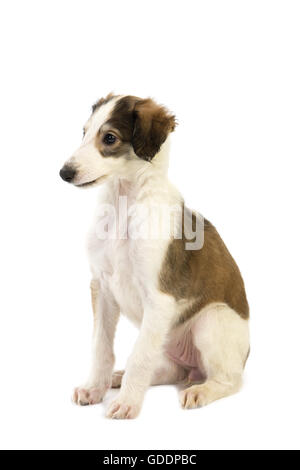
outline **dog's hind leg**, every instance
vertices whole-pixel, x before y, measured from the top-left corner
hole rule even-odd
[[[193,408],[203,406],[223,397],[228,396],[238,391],[242,383],[242,374],[249,350],[249,341],[248,320],[243,319],[233,310],[225,304],[212,304],[198,313],[191,323],[191,329],[194,346],[201,352],[201,359],[206,372],[207,378],[206,383],[194,385],[180,392],[180,401],[183,408]]]

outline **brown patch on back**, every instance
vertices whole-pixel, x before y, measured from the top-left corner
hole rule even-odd
[[[173,295],[176,300],[185,299],[190,300],[190,305],[180,316],[179,323],[186,321],[208,304],[216,302],[226,303],[244,319],[249,318],[249,309],[243,281],[239,270],[236,264],[214,226],[205,219],[204,226],[204,243],[202,248],[198,250],[185,250],[186,239],[183,234],[182,239],[174,239],[169,245],[160,274],[160,291]]]

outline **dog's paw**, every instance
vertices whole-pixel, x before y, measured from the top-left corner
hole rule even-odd
[[[204,385],[194,385],[180,392],[179,397],[182,408],[187,409],[202,407],[209,403],[209,399]]]
[[[120,388],[122,382],[122,378],[124,374],[125,371],[123,370],[119,371],[115,371],[112,376],[112,381],[111,388]]]
[[[88,388],[86,388],[78,387],[74,389],[72,400],[74,403],[82,406],[95,404],[100,403],[103,399],[106,390],[103,389],[98,387]]]
[[[117,397],[110,405],[107,411],[106,416],[107,418],[118,419],[132,419],[137,417],[141,408],[141,404],[134,403],[130,400],[125,398]]]

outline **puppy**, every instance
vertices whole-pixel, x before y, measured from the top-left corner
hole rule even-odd
[[[152,384],[166,384],[185,383],[186,387],[180,394],[181,406],[186,409],[200,407],[236,392],[240,388],[244,366],[249,352],[249,337],[248,326],[249,310],[242,277],[238,268],[215,228],[209,221],[186,208],[182,196],[167,179],[170,133],[174,131],[176,123],[174,115],[151,99],[143,99],[133,96],[119,96],[111,94],[96,103],[85,126],[82,144],[60,170],[61,179],[78,187],[101,186],[94,222],[88,236],[88,252],[92,277],[91,290],[94,324],[91,368],[86,382],[74,391],[73,399],[76,404],[83,405],[100,403],[109,387],[120,387],[119,394],[107,409],[107,417],[119,419],[135,418],[140,411],[147,388]],[[141,329],[124,371],[113,372],[114,360],[113,341],[120,311]]]

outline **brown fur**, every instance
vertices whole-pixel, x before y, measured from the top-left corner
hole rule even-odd
[[[137,102],[134,111],[135,122],[132,143],[135,153],[141,158],[147,160],[151,160],[158,152],[170,132],[174,131],[176,125],[175,116],[170,114],[163,106],[158,105],[151,99],[145,99]]]
[[[164,292],[173,295],[176,300],[185,299],[190,300],[190,306],[180,315],[179,324],[190,318],[208,304],[216,302],[220,302],[225,303],[235,310],[242,318],[247,319],[249,316],[249,310],[243,281],[239,270],[236,264],[215,228],[210,222],[205,219],[204,224],[204,243],[202,248],[198,250],[185,250],[185,246],[186,240],[184,236],[180,239],[174,239],[169,246],[162,267],[160,275],[160,289]]]
[[[133,109],[136,102],[137,98],[131,96],[127,96],[118,100],[108,120],[101,127],[96,138],[96,146],[100,152],[105,157],[118,157],[122,155],[126,155],[130,149],[133,131],[134,122],[133,121]],[[107,132],[114,134],[117,138],[117,142],[112,145],[107,145],[102,141]]]
[[[150,161],[156,154],[167,137],[169,132],[173,131],[176,125],[174,116],[170,114],[164,107],[156,104],[153,100],[149,99],[143,100],[134,96],[126,96],[118,100],[108,120],[100,129],[96,140],[96,145],[98,149],[104,157],[118,157],[127,153],[131,144],[136,155],[142,159]],[[118,139],[116,143],[108,146],[103,141],[103,137],[108,132],[113,133]],[[109,95],[106,99],[99,100],[96,104],[96,109],[114,96]]]
[[[117,96],[112,93],[110,93],[104,98],[102,98],[97,101],[92,107],[92,113],[94,113],[98,108],[104,104],[108,103],[110,100]]]

